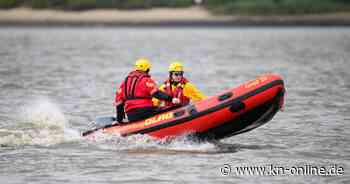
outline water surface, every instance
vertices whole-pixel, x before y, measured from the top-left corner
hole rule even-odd
[[[0,183],[180,183],[349,183],[350,155],[350,92],[350,61],[350,29],[341,27],[327,28],[314,28],[308,27],[286,28],[267,27],[261,28],[133,28],[2,28],[0,32]],[[169,144],[160,144],[146,136],[135,136],[127,138],[113,137],[103,137],[97,142],[89,142],[78,136],[96,116],[114,115],[112,105],[116,85],[122,81],[138,57],[149,57],[154,64],[151,73],[158,82],[163,81],[167,75],[167,67],[171,59],[179,59],[184,62],[186,69],[185,75],[201,90],[208,95],[213,95],[225,89],[233,87],[264,73],[276,73],[281,75],[285,81],[287,92],[284,112],[278,113],[273,120],[264,126],[247,133],[226,139],[219,145],[206,142],[200,143],[181,138]],[[320,167],[336,166],[344,168],[344,175],[330,177],[310,175],[306,176],[237,176],[234,172],[224,177],[220,171],[225,163],[234,166],[261,166],[273,164],[279,166],[288,167],[309,165]]]

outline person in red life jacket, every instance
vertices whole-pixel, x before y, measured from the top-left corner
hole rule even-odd
[[[151,66],[151,62],[147,59],[141,58],[136,61],[135,66],[135,70],[130,72],[126,78],[121,84],[119,88],[116,93],[115,102],[116,107],[117,111],[117,122],[121,123],[125,117],[126,112],[129,122],[138,120],[145,119],[159,112],[159,108],[153,105],[152,98],[154,98],[177,104],[180,100],[178,98],[174,98],[159,90],[155,82],[151,77],[149,73]]]
[[[169,69],[169,78],[161,85],[159,89],[167,94],[172,97],[177,98],[181,101],[180,102],[175,104],[169,101],[160,101],[156,99],[153,99],[154,105],[159,106],[163,109],[168,109],[176,107],[183,106],[189,104],[191,100],[194,101],[198,101],[207,98],[202,92],[201,92],[191,83],[183,76],[184,72],[183,66],[181,62],[175,61],[170,64]]]

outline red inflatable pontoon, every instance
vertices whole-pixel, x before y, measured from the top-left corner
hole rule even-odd
[[[190,134],[202,139],[220,139],[249,131],[262,125],[272,119],[275,114],[282,108],[284,100],[284,94],[285,90],[283,81],[280,76],[271,74],[261,76],[254,80],[249,81],[239,86],[223,92],[215,96],[210,97],[204,100],[179,108],[159,114],[144,120],[121,125],[111,125],[100,128],[87,131],[82,134],[88,138],[94,138],[96,132],[108,134],[117,134],[122,136],[126,136],[136,134],[147,134],[155,138],[161,139],[166,138],[172,138],[186,134]]]

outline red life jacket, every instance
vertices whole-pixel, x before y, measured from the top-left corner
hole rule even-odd
[[[153,105],[151,93],[151,90],[148,89],[146,85],[147,81],[149,81],[153,82],[153,81],[148,74],[142,72],[136,71],[131,71],[124,81],[124,89],[122,89],[124,94],[125,100],[125,112],[127,112],[131,111],[136,108],[152,107]],[[148,80],[145,79],[147,78]]]
[[[187,79],[183,77],[179,83],[176,87],[175,89],[172,89],[171,83],[170,79],[164,82],[165,86],[164,90],[168,95],[172,97],[179,98],[180,100],[180,104],[174,104],[171,102],[165,102],[165,108],[175,106],[183,106],[189,104],[190,100],[190,98],[186,97],[183,92],[183,89],[186,84],[188,81]]]

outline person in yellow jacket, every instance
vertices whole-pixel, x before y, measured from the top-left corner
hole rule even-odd
[[[153,99],[154,105],[159,106],[163,109],[167,109],[169,108],[183,106],[189,104],[190,101],[199,101],[203,99],[208,98],[191,83],[184,77],[184,68],[182,63],[178,61],[175,61],[170,64],[168,69],[169,73],[169,78],[159,87],[160,91],[164,92],[168,95],[174,98],[178,98],[180,101],[180,103],[175,104],[171,102],[165,101],[160,101],[156,99]]]

